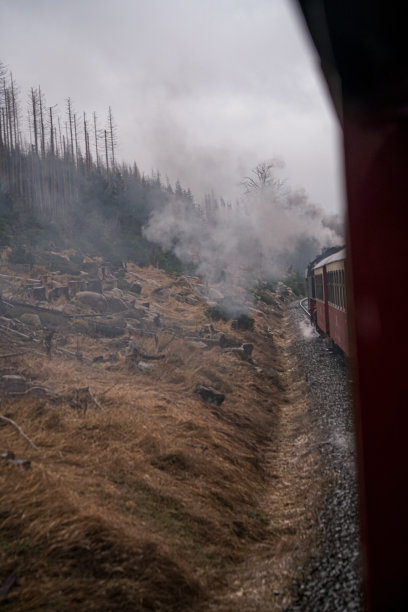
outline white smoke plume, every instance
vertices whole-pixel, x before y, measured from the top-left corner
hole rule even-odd
[[[174,197],[164,209],[154,211],[144,231],[148,239],[161,245],[165,251],[173,251],[182,262],[197,265],[197,272],[211,284],[222,283],[222,292],[232,295],[237,287],[249,289],[258,281],[282,278],[291,268],[301,272],[323,247],[342,243],[343,239],[332,218],[330,224],[320,208],[309,202],[306,193],[302,191],[292,191],[286,183],[277,177],[283,163],[277,160],[258,165],[252,173],[241,182],[246,193],[234,205],[226,204],[222,198],[218,200],[214,195],[207,196],[203,205],[198,206]]]

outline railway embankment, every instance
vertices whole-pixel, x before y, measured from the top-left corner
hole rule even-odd
[[[12,612],[27,610],[210,610],[252,609],[291,601],[291,587],[306,556],[301,541],[311,542],[312,506],[307,475],[316,468],[317,451],[308,454],[309,441],[303,434],[304,405],[301,392],[292,390],[287,353],[285,304],[290,295],[267,294],[269,304],[248,302],[247,315],[233,319],[221,316],[212,292],[196,277],[171,277],[156,269],[133,266],[108,269],[100,261],[87,258],[79,264],[67,253],[58,256],[57,270],[40,265],[29,271],[17,270],[6,262],[1,267],[0,336],[0,600]],[[256,560],[254,575],[247,562]]]
[[[310,425],[314,428],[320,455],[320,464],[328,484],[318,516],[317,529],[318,547],[304,569],[304,578],[298,583],[297,602],[288,610],[340,612],[347,610],[361,610],[363,606],[361,587],[361,559],[360,550],[354,419],[352,408],[350,371],[344,357],[330,349],[309,324],[302,311],[296,303],[289,308],[289,318],[291,327],[298,330],[291,349],[306,383],[310,409]]]
[[[309,324],[298,302],[287,307],[275,341],[278,347],[285,393],[281,400],[275,434],[271,439],[266,459],[266,484],[263,499],[263,509],[271,524],[271,539],[249,548],[246,562],[230,577],[230,585],[223,602],[218,602],[214,610],[275,611],[339,612],[362,609],[356,474],[350,379],[345,360],[332,351]]]

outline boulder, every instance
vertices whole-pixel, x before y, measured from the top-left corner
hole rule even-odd
[[[98,293],[89,291],[82,291],[77,293],[75,297],[75,301],[83,305],[85,305],[93,309],[98,312],[102,313],[106,312],[107,308],[107,303],[106,298],[102,295]]]
[[[156,364],[154,363],[142,361],[139,361],[137,364],[137,368],[144,373],[149,373],[154,369]]]
[[[245,361],[247,361],[248,360],[250,356],[246,353],[242,346],[238,347],[233,347],[224,349],[224,353],[233,355]]]
[[[123,335],[126,329],[126,322],[121,320],[113,320],[107,319],[103,320],[99,319],[89,323],[90,327],[96,335],[105,337],[114,338]]]
[[[243,345],[242,343],[242,348],[247,355],[249,356],[252,354],[254,346],[252,343],[244,343]]]
[[[208,346],[205,342],[199,341],[194,341],[194,340],[188,342],[188,345],[194,348],[201,349],[207,349],[208,347]]]
[[[138,295],[140,294],[142,290],[142,286],[141,284],[137,282],[132,282],[128,287],[128,289],[129,291]]]
[[[279,373],[273,368],[267,368],[269,369],[265,370],[265,374],[270,381],[278,388],[281,390],[285,389],[284,388]]]
[[[118,298],[114,297],[110,297],[106,296],[107,305],[107,309],[111,312],[115,313],[122,312],[128,309],[128,305],[125,302]]]
[[[202,385],[197,385],[195,389],[195,393],[197,393],[206,403],[213,404],[220,406],[225,399],[225,395],[222,393],[211,387],[207,387]]]

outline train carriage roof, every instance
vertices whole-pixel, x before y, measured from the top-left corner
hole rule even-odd
[[[313,267],[313,271],[331,263],[344,260],[346,259],[346,249],[344,248],[335,253],[320,261]]]

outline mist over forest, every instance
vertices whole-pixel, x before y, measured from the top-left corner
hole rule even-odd
[[[209,283],[221,283],[228,287],[238,285],[248,288],[257,281],[283,278],[289,273],[302,273],[308,263],[322,248],[343,243],[341,222],[337,216],[327,217],[319,207],[311,203],[303,190],[293,190],[284,178],[284,162],[275,158],[258,164],[248,176],[242,177],[240,198],[230,201],[217,192],[217,185],[198,202],[190,189],[177,181],[173,186],[165,176],[166,167],[146,175],[135,163],[121,162],[118,158],[118,136],[112,109],[107,109],[106,118],[99,117],[94,113],[77,111],[70,97],[63,112],[49,103],[40,87],[34,87],[28,92],[21,92],[11,72],[0,62],[0,248],[8,247],[10,262],[32,264],[40,251],[74,250],[76,257],[99,255],[112,262],[131,260],[140,265],[153,265],[176,273],[187,272],[202,275]]]

